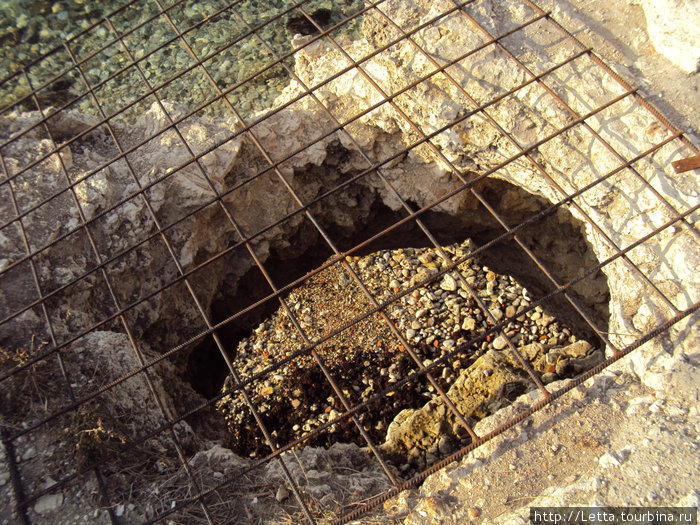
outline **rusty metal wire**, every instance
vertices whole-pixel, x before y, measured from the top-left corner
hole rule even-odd
[[[121,523],[105,480],[113,457],[90,458],[67,474],[57,472],[54,486],[33,489],[16,456],[17,441],[75,413],[94,399],[138,376],[146,379],[150,398],[138,401],[158,408],[163,423],[126,439],[119,453],[125,455],[155,436],[168,436],[189,485],[188,494],[143,523],[163,522],[178,511],[194,508],[205,523],[219,523],[206,497],[273,462],[278,462],[306,521],[314,524],[320,519],[290,472],[283,453],[311,443],[335,424],[350,421],[393,487],[340,518],[338,524],[352,521],[507,430],[698,310],[699,303],[681,309],[628,254],[663,231],[675,226],[700,240],[694,218],[699,206],[680,208],[659,192],[634,166],[675,141],[694,152],[698,150],[678,129],[594,53],[531,0],[522,0],[534,13],[527,21],[496,36],[470,14],[468,7],[476,1],[455,2],[429,20],[409,29],[402,28],[383,11],[385,0],[369,3],[332,25],[319,24],[309,9],[310,0],[294,1],[258,25],[251,24],[239,12],[241,1],[228,2],[200,22],[181,28],[171,13],[186,0],[165,4],[158,0],[133,0],[0,81],[0,87],[23,81],[30,90],[0,110],[0,117],[31,109],[39,118],[0,144],[0,187],[10,195],[13,215],[1,218],[0,232],[18,229],[25,254],[0,268],[0,280],[28,264],[35,293],[0,320],[1,327],[38,308],[48,330],[49,345],[0,372],[0,385],[40,363],[56,359],[68,401],[63,407],[23,426],[2,424],[2,442],[14,497],[13,508],[21,523],[32,523],[28,509],[42,497],[93,477],[110,523]],[[611,357],[556,391],[550,391],[504,330],[517,316],[497,320],[461,272],[456,273],[462,286],[490,321],[487,329],[426,365],[414,346],[394,324],[387,309],[415,291],[457,269],[460,264],[505,241],[513,241],[548,281],[553,291],[532,302],[518,317],[557,298],[566,301],[609,351]],[[407,385],[429,384],[469,437],[469,445],[403,481],[358,418],[360,414]],[[481,437],[448,396],[435,375],[458,354],[498,336],[541,393],[539,401],[492,432]],[[207,486],[194,474],[175,427],[232,394],[242,396],[270,450],[234,475]],[[329,368],[319,347],[372,316],[379,317],[416,369],[362,403],[353,403]],[[278,442],[262,419],[249,389],[300,356],[309,356],[323,374],[325,393],[342,404],[340,414],[293,441]],[[571,288],[618,260],[674,313],[621,349],[578,302]],[[417,227],[446,264],[441,270],[380,302],[369,290],[348,259],[409,225]],[[522,232],[542,219],[566,207],[575,209],[612,255],[564,283],[522,240]],[[629,172],[673,217],[623,247],[576,200],[623,171]],[[315,207],[360,180],[372,178],[399,203],[403,214],[387,227],[344,250],[315,214]],[[171,415],[152,377],[157,365],[211,338],[233,384],[196,407]],[[286,296],[334,264],[342,267],[364,293],[371,307],[320,338],[310,337]],[[221,332],[260,307],[275,304],[287,314],[303,345],[285,358],[272,358],[264,369],[245,379],[231,359]],[[138,366],[118,379],[77,397],[64,365],[64,353],[82,337],[117,323],[127,336]],[[248,254],[268,287],[262,297],[216,321],[204,308],[194,280],[197,274],[238,251]],[[323,139],[343,135],[368,166],[307,202],[285,176],[284,164]],[[292,282],[278,284],[254,244],[269,231],[296,218],[310,224],[333,257]],[[561,186],[538,158],[539,148],[575,128],[583,128],[618,161],[617,167],[571,193]],[[152,359],[145,355],[130,316],[149,300],[182,286],[203,327]],[[510,224],[479,190],[479,183],[520,159],[527,161],[557,196],[555,202],[517,224]],[[501,227],[501,232],[464,257],[450,257],[424,219],[452,197],[469,193]],[[533,144],[523,145],[491,115],[492,109],[526,86],[539,86],[569,115],[569,122]],[[517,151],[503,150],[503,162],[473,174],[457,168],[435,143],[434,138],[475,116],[483,119]],[[669,132],[662,141],[629,159],[588,123],[619,102],[633,98]],[[416,205],[398,191],[386,175],[393,162],[426,146],[458,180],[455,188],[427,205]],[[112,264],[155,241],[160,239],[177,273],[173,278],[131,301],[119,300],[109,269]],[[275,160],[258,137],[259,125],[305,98],[311,100],[328,125],[318,137]],[[481,103],[450,74],[451,67],[493,45],[524,75],[524,81]],[[620,93],[582,115],[548,85],[550,75],[581,58],[589,59],[619,85]],[[411,119],[395,101],[423,82],[440,75],[470,103],[454,120],[430,133]],[[237,240],[228,247],[189,267],[181,263],[169,234],[209,206],[219,209]],[[279,181],[295,204],[294,210],[281,216],[272,213],[266,227],[246,232],[223,199],[267,176]],[[50,311],[52,303],[76,284],[99,281],[111,310],[96,322],[59,340]],[[401,151],[377,161],[353,134],[350,127],[382,106],[390,106],[417,137]],[[214,197],[166,224],[157,215],[148,191],[191,166],[196,170]],[[129,202],[140,202],[156,229],[134,244],[107,256],[101,252],[90,228]],[[233,187],[220,189],[203,166],[203,158],[224,145],[244,136],[268,164]],[[540,73],[534,72],[509,49],[507,39],[541,22],[578,50]],[[366,69],[369,61],[400,42],[409,42],[420,56],[433,66],[429,73],[388,94]],[[276,67],[300,86],[301,94],[265,113],[248,116],[239,110],[234,93]],[[48,291],[41,286],[42,256],[73,235],[85,235],[94,264],[85,272]],[[456,15],[483,34],[483,42],[450,61],[438,60],[419,44],[417,37],[423,29],[440,27],[448,17]],[[84,214],[77,195],[78,186],[119,161],[127,166],[134,190],[90,217]],[[341,122],[318,97],[322,88],[351,71],[359,74],[380,96],[380,100]],[[143,145],[171,130],[189,152],[188,160],[145,184],[129,157]],[[222,87],[209,70],[211,59],[248,38],[256,39],[271,58],[247,77]],[[219,103],[239,122],[235,132],[196,153],[177,126]],[[338,41],[337,31],[371,13],[399,34],[360,59],[351,56]],[[71,176],[59,152],[95,131],[105,129],[118,153],[77,178]],[[30,238],[24,223],[34,213],[58,199],[70,199],[79,215],[78,224],[40,244]],[[315,42],[324,42],[345,57],[347,65],[313,86],[306,85],[289,62]],[[191,72],[198,72],[215,95],[177,117],[170,117],[161,90]],[[121,144],[118,129],[126,113],[148,99],[156,102],[169,124],[136,144]],[[20,204],[23,198],[16,186],[21,177],[50,158],[57,158],[64,182],[59,190],[35,202]],[[205,56],[199,56],[186,37],[220,14],[234,16],[245,30]],[[315,30],[302,46],[279,53],[261,35],[263,30],[292,15],[303,17]],[[171,72],[167,81],[153,82],[145,72],[145,61],[173,43],[184,47],[192,59],[189,65]],[[62,142],[53,135],[49,122],[87,100],[97,109],[96,122]],[[134,72],[145,89],[135,99],[110,112],[100,89],[126,72]],[[49,149],[19,169],[9,168],[5,153],[34,132],[48,135]],[[85,71],[87,63],[112,46],[118,46],[128,59],[121,69],[92,84]],[[142,54],[129,45],[129,37],[153,21],[166,22],[175,35]],[[81,81],[81,94],[62,104],[47,107],[38,95],[69,72]],[[115,20],[123,11],[138,5],[154,5],[156,12],[121,33]],[[32,69],[62,52],[71,60],[59,73],[38,83],[32,79]],[[75,51],[79,40],[100,26],[108,28],[111,38],[82,58]]]

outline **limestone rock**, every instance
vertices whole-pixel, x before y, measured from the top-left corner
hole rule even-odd
[[[481,357],[460,376],[446,394],[465,418],[479,419],[494,412],[535,385],[524,371],[508,353],[501,351],[491,351]],[[387,430],[387,436],[382,448],[389,456],[400,463],[404,462],[406,457],[413,455],[420,466],[418,458],[424,457],[427,451],[439,448],[438,442],[443,436],[456,441],[460,439],[458,424],[453,413],[448,410],[441,398],[436,398],[417,410],[405,410],[398,414]]]
[[[640,0],[639,2],[643,7],[647,22],[647,31],[655,48],[673,63],[686,73],[697,73],[700,69],[700,6],[700,0]]]
[[[211,447],[199,452],[192,458],[191,463],[193,469],[208,469],[214,472],[219,472],[225,475],[231,475],[237,469],[248,466],[248,461],[236,455],[229,449],[223,447],[218,443],[214,443]]]
[[[64,497],[62,493],[57,493],[55,494],[47,494],[39,498],[33,507],[35,512],[38,514],[43,515],[49,514],[56,511],[60,508],[63,503]]]
[[[448,391],[447,395],[464,417],[475,421],[495,413],[500,409],[507,406],[521,394],[534,388],[534,383],[521,366],[507,350],[487,352],[462,373]],[[429,450],[434,451],[441,438],[456,442],[463,434],[453,415],[440,398],[436,397],[418,410],[407,409],[398,414],[388,428],[386,440],[382,447],[394,460],[401,461],[407,457],[421,458]],[[533,343],[517,349],[520,354],[531,363],[534,370],[541,374],[549,371],[548,361],[558,363],[549,381],[574,376],[590,369],[603,359],[602,351],[593,349],[586,341],[579,341],[563,348],[549,350],[541,344]]]

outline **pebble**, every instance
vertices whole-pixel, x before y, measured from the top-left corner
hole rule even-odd
[[[64,497],[62,493],[55,494],[46,494],[38,499],[34,507],[34,511],[38,514],[43,515],[52,512],[56,511],[63,503]]]
[[[450,274],[445,274],[442,281],[440,284],[441,289],[446,291],[453,292],[457,290],[457,283],[454,278]]]
[[[438,445],[438,449],[440,453],[444,455],[448,455],[452,450],[452,445],[450,441],[447,437],[444,436],[439,440]]]
[[[622,463],[620,461],[613,453],[607,452],[598,459],[600,466],[605,469],[611,467],[618,466]]]
[[[287,499],[289,496],[289,492],[285,485],[280,485],[276,493],[275,497],[276,501],[280,502],[280,503]]]
[[[461,328],[465,331],[471,331],[475,330],[476,326],[476,320],[470,317],[466,317],[463,321]]]
[[[494,339],[493,343],[493,347],[497,350],[501,350],[507,347],[508,343],[507,344],[507,340],[503,335],[499,335]]]
[[[497,323],[503,319],[503,313],[500,308],[496,307],[489,309],[489,313],[491,314]]]
[[[556,373],[549,372],[542,374],[541,380],[542,379],[543,384],[548,384],[558,379],[558,377]]]

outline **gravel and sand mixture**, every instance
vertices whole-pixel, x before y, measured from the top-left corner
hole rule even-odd
[[[364,403],[419,369],[416,360],[427,366],[439,359],[446,358],[431,373],[441,390],[448,391],[477,359],[491,352],[509,354],[509,340],[543,376],[544,383],[596,365],[603,355],[584,341],[572,347],[578,340],[572,330],[539,308],[522,313],[533,301],[526,289],[510,276],[499,275],[467,256],[476,248],[470,240],[443,248],[450,258],[465,261],[458,265],[463,281],[454,270],[421,285],[446,266],[436,248],[385,250],[352,259],[350,266],[359,277],[366,293],[340,262],[313,276],[284,300],[310,342],[339,331],[316,347],[314,352],[338,384],[344,397],[354,405]],[[257,378],[247,389],[263,421],[270,427],[272,437],[282,443],[295,439],[338,417],[344,410],[342,401],[334,394],[314,356],[308,351],[299,353],[306,345],[282,306],[239,343],[233,364],[242,380]],[[403,409],[416,409],[439,396],[433,384],[421,377],[390,392],[388,397],[371,403],[356,416],[371,437],[381,444],[396,415]],[[270,450],[242,396],[228,395],[217,405],[228,421],[235,451],[255,457]],[[503,379],[487,387],[503,370],[484,371],[484,381],[468,388],[489,391],[492,407],[503,405],[535,383],[513,364],[520,381]],[[358,445],[366,445],[352,420],[344,419],[306,444],[327,446],[334,442],[356,441]],[[385,318],[376,312],[343,330],[354,319],[373,309],[367,291],[379,305],[389,301],[398,293],[401,297],[387,305]],[[502,333],[494,332],[471,344],[466,344],[493,326],[489,317],[498,322],[507,320]],[[432,447],[433,458],[450,452],[455,444],[443,441],[438,450]],[[483,407],[465,415],[477,419],[488,414]],[[292,359],[267,374],[270,365],[287,357]],[[389,326],[411,346],[412,356]],[[234,383],[229,376],[224,388],[230,388]],[[578,352],[576,357],[574,366],[570,352]]]

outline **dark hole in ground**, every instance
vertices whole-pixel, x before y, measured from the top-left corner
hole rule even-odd
[[[212,338],[207,338],[190,356],[188,362],[188,380],[196,391],[208,399],[219,393],[229,371],[218,347]],[[218,323],[240,310],[262,299],[271,293],[269,285],[258,268],[252,268],[239,280],[237,294],[228,297],[225,293],[215,299],[212,305],[212,316],[214,323]],[[265,267],[275,282],[285,283],[296,279],[323,263],[327,258],[326,252],[315,247],[310,253],[290,260],[277,253],[270,260],[265,262]],[[248,335],[265,318],[281,307],[279,301],[267,301],[244,316],[229,323],[217,332],[226,350],[231,355],[240,340]]]
[[[582,232],[582,225],[563,207],[548,215],[518,233],[521,240],[562,285],[598,263]],[[481,204],[475,205],[457,216],[430,211],[420,217],[442,246],[470,238],[482,246],[505,231]],[[555,287],[536,264],[513,239],[498,242],[478,256],[479,262],[499,274],[512,276],[528,289],[534,300],[554,291]],[[477,185],[480,192],[511,228],[548,207],[549,202],[499,179],[488,179]],[[209,339],[190,355],[187,379],[200,394],[209,398],[219,393],[229,371],[217,346]],[[316,243],[304,252],[290,257],[288,251],[273,250],[265,266],[276,285],[286,284],[301,277],[327,260],[331,253],[325,241],[316,233]],[[376,198],[369,218],[353,231],[328,221],[323,226],[341,250],[348,250],[403,218],[403,213],[393,211]],[[213,321],[217,323],[270,293],[270,288],[260,272],[255,267],[240,280],[236,294],[228,295],[225,288],[212,304]],[[609,296],[606,277],[600,272],[580,283],[569,293],[587,317],[602,331],[607,330]],[[543,310],[572,328],[577,338],[586,340],[597,346],[600,342],[594,331],[564,296],[560,294],[542,305]],[[268,302],[219,330],[219,334],[228,352],[233,352],[239,340],[246,336],[266,317],[280,307],[277,301]],[[417,248],[432,246],[416,222],[410,222],[395,233],[378,239],[353,255],[365,255],[382,249]]]
[[[305,16],[300,14],[290,17],[286,24],[287,31],[292,35],[297,34],[306,35],[310,35],[318,33],[318,28]],[[321,27],[327,26],[330,22],[331,18],[331,10],[321,8],[313,12],[308,16]]]

